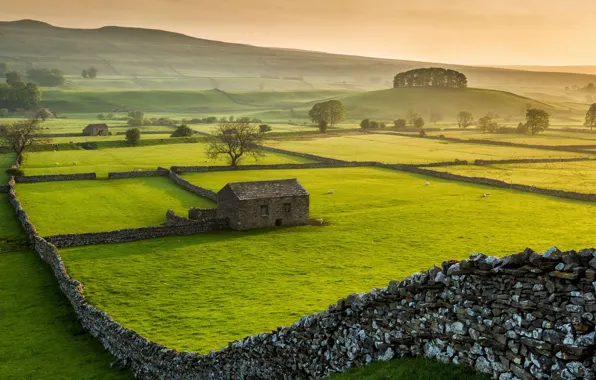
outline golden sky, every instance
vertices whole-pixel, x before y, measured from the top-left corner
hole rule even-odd
[[[202,38],[253,44],[402,59],[469,64],[499,65],[512,64],[551,65],[596,65],[596,0],[300,0],[65,0],[6,1],[0,12],[0,19],[7,21],[28,18],[48,22],[58,26],[92,28],[108,25],[133,26],[170,30]]]

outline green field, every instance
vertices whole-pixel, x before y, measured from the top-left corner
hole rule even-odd
[[[204,166],[209,165],[227,165],[228,163],[223,157],[217,160],[211,160],[206,156],[204,144],[200,143],[183,144],[129,147],[113,149],[85,150],[75,150],[36,152],[27,154],[22,168],[27,175],[76,173],[95,172],[101,177],[107,177],[108,172],[139,170],[155,170],[158,166],[167,167],[178,165]],[[297,157],[277,154],[267,152],[258,160],[258,164],[303,163],[309,161]],[[253,157],[247,157],[242,159],[241,164],[253,164],[257,163]]]
[[[476,139],[508,142],[532,145],[563,146],[567,146],[596,145],[596,134],[587,132],[583,133],[569,132],[562,129],[550,129],[537,135],[500,134],[488,133],[484,133],[474,128],[466,130],[453,131],[428,132],[428,136],[436,136],[443,135],[446,137],[450,137],[464,139]]]
[[[350,161],[377,161],[387,163],[420,164],[445,161],[482,159],[489,160],[519,158],[574,157],[581,156],[581,154],[524,148],[494,146],[443,141],[409,137],[382,135],[366,134],[337,137],[303,139],[297,140],[270,140],[266,143],[273,147],[332,158]]]
[[[8,240],[12,240],[27,241],[27,234],[23,231],[19,222],[14,216],[15,212],[13,207],[8,200],[8,194],[0,194],[0,215],[3,215],[0,219],[0,242]]]
[[[132,179],[73,181],[24,184],[17,184],[18,197],[41,236],[60,234],[107,231],[128,228],[155,226],[165,223],[165,214],[168,209],[173,209],[180,215],[186,215],[190,207],[210,207],[214,204],[209,200],[195,195],[185,190],[166,177],[133,178]]]
[[[120,322],[152,340],[177,349],[204,352],[222,347],[232,340],[292,323],[303,315],[319,311],[348,294],[385,286],[390,280],[402,278],[448,259],[463,259],[473,252],[500,255],[518,252],[528,246],[541,251],[555,244],[564,250],[596,245],[588,220],[596,210],[596,205],[436,179],[373,168],[348,168],[343,169],[325,169],[225,172],[184,175],[192,182],[211,189],[218,189],[227,182],[289,178],[298,178],[311,194],[311,218],[322,218],[331,225],[323,227],[302,227],[244,232],[218,232],[192,236],[164,238],[127,244],[80,247],[61,250],[66,264],[73,277],[83,282],[92,303],[107,312]],[[326,195],[331,188],[336,194]],[[490,191],[490,198],[481,196]],[[543,214],[557,217],[536,217]]]
[[[583,193],[596,193],[596,161],[581,162],[555,163],[533,164],[516,164],[498,165],[476,166],[472,165],[464,166],[456,166],[445,168],[436,168],[436,170],[443,171],[468,176],[482,177],[498,179],[510,183],[530,185],[545,188],[580,192]]]
[[[116,360],[101,345],[96,339],[85,333],[76,318],[70,304],[63,296],[48,266],[39,259],[35,253],[26,249],[0,245],[0,330],[2,334],[0,341],[0,378],[15,380],[41,379],[48,380],[68,380],[73,379],[100,380],[134,379],[130,371],[110,369],[110,362]]]

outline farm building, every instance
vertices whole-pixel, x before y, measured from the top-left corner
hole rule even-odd
[[[108,136],[109,134],[109,130],[108,125],[104,124],[89,124],[88,126],[83,129],[83,135],[90,136]]]
[[[307,225],[309,221],[309,194],[295,178],[285,180],[229,183],[218,192],[217,214],[218,218],[228,218],[229,227],[236,230],[247,230],[257,228],[280,226],[288,226]]]

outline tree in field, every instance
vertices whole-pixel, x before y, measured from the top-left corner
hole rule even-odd
[[[8,114],[8,109],[4,108],[0,108],[0,118],[5,118]]]
[[[37,137],[41,132],[41,121],[37,119],[30,119],[28,120],[20,121],[6,126],[6,131],[5,135],[1,137],[2,145],[6,147],[13,152],[14,152],[17,158],[17,164],[20,165],[23,160],[25,151],[32,146],[44,144],[49,141],[46,139]]]
[[[0,77],[5,77],[6,73],[9,71],[8,65],[6,63],[2,62],[0,62]]]
[[[413,123],[415,127],[420,129],[424,127],[425,123],[424,119],[422,117],[418,117],[415,121],[414,119],[414,123]]]
[[[379,128],[379,123],[376,121],[370,121],[370,129],[375,129]]]
[[[92,67],[88,69],[88,74],[89,78],[94,79],[97,77],[98,71],[95,67]]]
[[[532,108],[526,111],[526,121],[525,125],[528,131],[533,135],[546,130],[550,126],[550,122],[549,115],[545,110]]]
[[[365,119],[361,121],[360,126],[363,129],[369,129],[370,127],[370,119]]]
[[[89,78],[89,75],[88,70],[84,69],[83,71],[82,69],[81,76],[81,77],[87,79],[85,78]]]
[[[128,117],[127,124],[133,126],[142,126],[144,123],[144,113],[140,111],[132,111],[128,113]]]
[[[443,115],[439,112],[432,112],[430,116],[430,122],[434,123],[435,124],[438,122],[442,121],[444,119]]]
[[[170,137],[189,137],[194,135],[194,130],[193,130],[185,124],[180,124],[182,125],[178,126],[176,130],[172,133]]]
[[[396,120],[395,119],[394,124],[395,128],[399,128],[398,129],[402,128],[406,128],[407,122],[405,119],[401,118]]]
[[[42,86],[49,87],[53,87],[60,86],[64,84],[66,80],[62,71],[57,69],[28,69],[27,72],[27,76],[29,80],[38,84]]]
[[[586,127],[590,127],[591,131],[596,125],[596,103],[592,104],[587,112],[585,119],[585,125]]]
[[[20,73],[15,71],[10,71],[5,74],[6,82],[9,85],[14,85],[18,83],[22,83],[23,82],[22,77]]]
[[[131,128],[126,131],[125,137],[128,145],[131,146],[136,146],[139,144],[141,137],[141,131],[137,128]]]
[[[496,132],[499,127],[498,123],[495,120],[494,122],[493,118],[489,115],[483,117],[478,120],[478,129],[482,130],[483,133],[489,132],[492,133]]]
[[[457,116],[457,121],[459,128],[464,128],[464,129],[474,124],[475,122],[472,113],[465,111],[461,111]]]
[[[341,121],[345,120],[346,114],[345,108],[342,102],[338,100],[332,100],[328,101],[315,104],[309,112],[309,117],[313,122],[318,124],[322,121],[326,122],[332,127]]]
[[[261,124],[260,126],[259,124],[259,132],[262,133],[266,133],[271,131],[272,129],[269,125],[265,124]]]
[[[212,159],[216,159],[220,156],[227,156],[231,166],[237,166],[240,160],[246,155],[251,156],[257,160],[262,154],[259,149],[259,145],[263,139],[263,134],[251,123],[249,118],[239,118],[234,121],[223,121],[219,123],[212,135],[207,138],[206,151],[208,157]]]
[[[453,70],[440,68],[420,68],[397,74],[394,78],[394,88],[407,87],[432,87],[455,88],[467,88],[467,79],[464,74]]]

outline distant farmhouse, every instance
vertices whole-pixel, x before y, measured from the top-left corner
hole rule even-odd
[[[230,229],[238,230],[245,230],[268,227],[305,225],[309,224],[309,194],[295,178],[285,180],[229,183],[218,192],[217,218],[227,218]]]
[[[89,124],[88,126],[83,129],[83,135],[90,136],[108,136],[109,134],[109,130],[108,125],[104,124]]]

